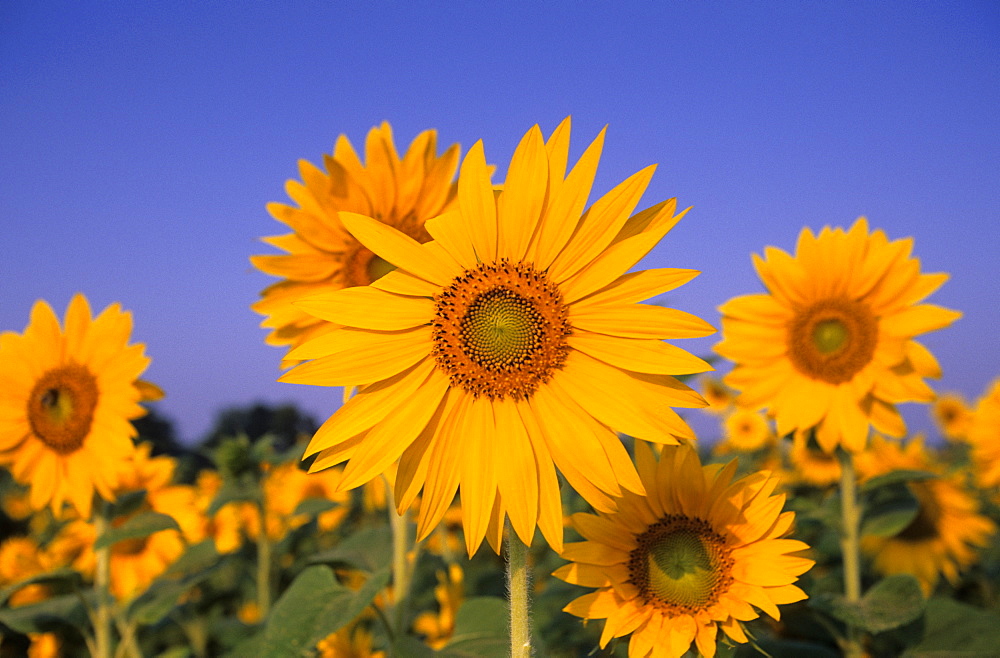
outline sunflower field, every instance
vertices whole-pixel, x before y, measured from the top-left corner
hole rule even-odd
[[[569,118],[545,136],[537,125],[524,134],[509,163],[490,164],[483,142],[439,148],[433,129],[419,134],[400,156],[386,122],[370,130],[361,156],[343,135],[320,167],[303,161],[285,202],[267,208],[287,232],[264,239],[273,252],[249,256],[253,266],[276,279],[251,304],[281,360],[280,381],[343,389],[343,403],[322,422],[288,434],[244,432],[238,425],[198,447],[169,451],[153,437],[155,402],[169,392],[142,377],[157,346],[131,342],[132,316],[117,303],[98,311],[79,293],[62,314],[40,299],[21,330],[0,327],[0,656],[191,657],[219,656],[426,657],[556,656],[991,656],[1000,648],[1000,381],[974,402],[932,387],[942,370],[920,337],[953,324],[962,314],[927,301],[949,275],[922,271],[913,239],[888,236],[863,217],[836,227],[803,227],[791,253],[769,245],[746,245],[762,288],[720,303],[721,327],[670,305],[667,295],[700,273],[680,268],[641,269],[640,262],[688,212],[671,199],[638,208],[656,167],[648,166],[597,196],[591,190],[604,144],[602,130],[571,163]],[[938,430],[936,437],[910,434],[897,405],[923,404]],[[718,336],[713,354],[691,354],[682,338]],[[718,431],[698,438],[688,421],[706,413]]]

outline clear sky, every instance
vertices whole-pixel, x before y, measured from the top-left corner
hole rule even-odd
[[[802,226],[847,225],[862,213],[892,238],[913,236],[925,270],[950,272],[953,278],[931,300],[966,313],[954,326],[926,337],[946,372],[938,386],[975,398],[1000,371],[998,264],[1000,239],[1000,3],[986,2],[586,2],[502,3],[450,2],[288,2],[284,3],[42,2],[8,0],[0,8],[0,329],[22,331],[35,298],[48,299],[61,315],[73,292],[83,291],[97,310],[116,300],[135,313],[134,337],[154,360],[146,375],[168,392],[160,407],[187,441],[201,437],[222,405],[293,401],[323,419],[335,409],[340,390],[276,383],[281,349],[269,347],[249,305],[272,279],[252,269],[248,256],[272,251],[257,238],[287,232],[264,211],[267,201],[286,201],[284,182],[297,176],[297,159],[320,163],[341,132],[359,146],[371,125],[390,120],[400,149],[425,128],[437,128],[440,144],[461,143],[464,151],[480,137],[501,174],[520,136],[535,122],[547,133],[572,114],[575,156],[606,123],[610,127],[594,193],[600,193],[651,162],[660,164],[641,206],[674,196],[694,208],[642,265],[698,268],[704,274],[669,297],[668,303],[718,324],[717,307],[732,296],[762,291],[749,257],[770,243],[790,251]],[[677,342],[704,356],[718,337]],[[925,409],[906,414],[915,428],[927,426]]]

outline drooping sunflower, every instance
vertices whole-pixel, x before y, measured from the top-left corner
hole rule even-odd
[[[636,462],[647,493],[644,497],[625,491],[616,513],[573,514],[573,525],[587,541],[567,544],[560,557],[572,561],[553,574],[571,584],[599,588],[572,601],[564,610],[583,619],[606,619],[599,645],[604,648],[612,638],[631,634],[628,658],[682,656],[694,643],[702,656],[715,656],[718,628],[735,642],[748,642],[741,623],[759,617],[756,607],[778,620],[780,613],[777,606],[806,599],[806,594],[793,583],[814,564],[812,560],[792,554],[810,548],[802,541],[786,538],[794,522],[794,512],[782,512],[785,494],[773,495],[778,480],[763,470],[733,482],[737,462],[702,466],[695,450],[688,445],[664,446],[658,462],[649,446],[636,441]]]
[[[800,232],[795,257],[773,246],[764,249],[764,258],[754,255],[754,266],[769,292],[735,298],[721,306],[723,339],[715,351],[737,364],[725,382],[741,391],[740,402],[745,406],[769,408],[776,419],[779,436],[816,426],[820,447],[831,453],[838,444],[855,453],[864,448],[870,424],[887,435],[902,436],[906,426],[894,405],[903,402],[929,402],[935,396],[923,378],[940,376],[940,367],[931,353],[913,337],[949,325],[962,314],[935,305],[919,303],[948,280],[947,273],[921,274],[919,260],[911,257],[912,238],[890,241],[881,230],[869,231],[866,218],[859,218],[849,230],[824,228],[817,237],[808,227]]]
[[[67,500],[85,519],[90,517],[94,491],[107,500],[113,500],[119,467],[132,455],[135,430],[129,421],[146,414],[140,403],[154,387],[137,380],[149,363],[142,344],[128,344],[132,326],[131,314],[113,303],[92,320],[90,306],[82,293],[73,296],[65,316],[65,332],[48,303],[39,299],[32,308],[30,322],[23,334],[8,332],[0,333],[0,464],[8,466],[16,479],[31,486],[30,501],[35,510],[50,505],[58,515]]]
[[[363,165],[346,136],[338,137],[333,154],[324,156],[325,172],[304,160],[299,163],[302,182],[288,181],[286,191],[298,206],[273,203],[267,207],[271,215],[291,228],[293,233],[263,239],[268,243],[288,253],[280,255],[260,255],[251,257],[252,264],[264,272],[283,279],[262,291],[262,299],[251,307],[266,318],[261,325],[272,330],[266,340],[269,344],[295,346],[322,331],[326,323],[291,303],[302,296],[320,291],[367,285],[392,268],[386,262],[354,238],[337,217],[340,211],[350,211],[366,215],[393,227],[420,243],[432,239],[423,226],[426,220],[448,210],[456,197],[454,178],[459,156],[459,145],[452,145],[439,157],[436,152],[436,132],[431,129],[418,135],[402,158],[398,157],[389,123],[384,123],[368,132]]]
[[[1000,379],[996,379],[990,386],[987,392],[978,400],[969,425],[969,440],[972,447],[971,455],[974,463],[977,482],[982,488],[992,488],[1000,486]]]
[[[890,537],[862,536],[861,548],[872,557],[875,568],[883,574],[907,573],[916,576],[927,596],[932,593],[941,575],[954,585],[961,570],[975,563],[980,549],[987,545],[996,528],[995,524],[980,512],[978,500],[966,489],[962,474],[949,475],[943,472],[939,459],[927,452],[920,437],[914,437],[903,446],[898,442],[875,436],[869,450],[859,456],[858,467],[863,480],[897,470],[916,470],[937,473],[940,477],[910,482],[908,486],[920,505],[915,518],[897,534]]]
[[[459,175],[457,208],[424,224],[434,240],[424,244],[376,219],[343,211],[341,221],[362,244],[398,268],[369,286],[322,293],[298,302],[302,309],[339,326],[291,351],[291,359],[314,359],[284,374],[282,381],[330,386],[365,385],[316,432],[305,454],[319,453],[312,471],[346,461],[343,488],[360,486],[400,459],[395,488],[397,509],[406,509],[423,488],[418,535],[425,538],[446,512],[460,487],[467,548],[471,555],[486,536],[497,551],[506,514],[520,539],[529,544],[537,523],[552,547],[562,546],[562,515],[555,468],[597,509],[611,510],[622,488],[642,493],[643,487],[616,431],[655,442],[671,443],[695,436],[671,407],[704,407],[702,398],[671,375],[711,370],[710,365],[661,339],[703,336],[715,331],[706,322],[676,309],[635,303],[687,283],[697,271],[665,268],[623,274],[656,245],[684,213],[674,216],[675,199],[631,216],[654,170],[650,166],[624,181],[584,211],[603,142],[603,131],[566,175],[570,126],[567,118],[545,142],[537,125],[527,132],[514,153],[502,191],[494,192],[481,141],[465,157]]]

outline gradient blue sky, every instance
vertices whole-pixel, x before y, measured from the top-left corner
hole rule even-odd
[[[892,238],[913,236],[926,271],[949,271],[953,278],[931,300],[966,313],[956,325],[926,338],[946,370],[940,386],[975,398],[1000,371],[997,265],[1000,242],[1000,3],[891,2],[505,3],[247,3],[11,2],[0,4],[0,286],[0,329],[22,331],[35,298],[48,299],[61,315],[74,291],[83,291],[97,309],[118,300],[135,314],[134,337],[154,360],[146,375],[168,392],[159,409],[175,422],[182,439],[197,439],[223,405],[293,401],[323,419],[336,407],[340,390],[276,383],[281,350],[267,346],[249,305],[272,279],[252,269],[247,256],[271,251],[256,239],[285,231],[264,210],[268,201],[285,201],[284,181],[297,175],[297,159],[319,162],[341,132],[360,145],[369,127],[388,119],[402,148],[421,130],[436,127],[442,144],[485,142],[487,158],[503,168],[521,135],[535,122],[548,134],[565,115],[572,115],[576,156],[605,123],[610,125],[595,194],[652,162],[660,165],[642,205],[675,196],[693,210],[642,265],[700,268],[704,274],[669,297],[669,303],[718,324],[718,306],[732,296],[761,291],[749,257],[770,243],[791,251],[802,226],[846,225],[863,213]],[[718,337],[677,342],[704,355]],[[915,428],[929,427],[925,409],[906,412]]]

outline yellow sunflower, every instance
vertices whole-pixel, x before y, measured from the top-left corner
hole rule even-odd
[[[828,487],[839,483],[841,476],[841,466],[837,455],[823,451],[816,442],[814,433],[800,431],[795,433],[789,455],[792,470],[787,479],[790,484],[798,482],[822,488]]]
[[[951,441],[962,441],[966,440],[973,414],[964,397],[956,393],[945,393],[936,398],[931,408],[932,417],[944,437]]]
[[[990,519],[980,514],[979,504],[974,495],[967,491],[961,474],[950,476],[944,473],[939,459],[927,452],[920,437],[915,437],[902,446],[897,442],[874,437],[869,450],[858,456],[858,468],[863,480],[897,470],[920,470],[940,474],[937,478],[910,482],[908,486],[919,503],[918,515],[903,530],[891,537],[864,536],[861,540],[862,549],[872,556],[875,568],[883,574],[910,573],[919,580],[926,595],[930,595],[942,574],[952,584],[957,583],[959,571],[975,563],[980,549],[987,545],[997,527]]]
[[[972,455],[977,481],[981,487],[990,488],[1000,486],[1000,379],[996,379],[991,385],[988,391],[978,401],[969,428],[969,440],[972,447]]]
[[[18,481],[31,485],[30,503],[37,510],[49,504],[58,515],[66,500],[85,518],[90,517],[94,493],[113,501],[119,466],[130,457],[136,432],[130,421],[146,413],[140,403],[149,387],[137,380],[149,363],[142,344],[128,344],[132,326],[132,316],[114,303],[93,320],[87,298],[77,293],[70,302],[65,319],[65,332],[50,306],[41,299],[34,304],[29,324],[22,335],[10,332],[0,333],[0,464],[7,465]]]
[[[0,588],[16,583],[48,571],[51,567],[46,556],[41,550],[36,540],[30,537],[20,536],[11,536],[0,542]],[[51,597],[51,591],[46,584],[34,583],[21,588],[11,595],[5,605],[16,607],[36,603]]]
[[[298,206],[271,203],[267,208],[273,217],[291,228],[293,233],[268,238],[264,241],[288,253],[280,255],[260,255],[251,257],[252,263],[262,271],[284,279],[264,289],[261,299],[251,308],[268,318],[260,325],[272,330],[266,340],[273,345],[297,345],[322,331],[324,321],[291,304],[298,298],[318,291],[368,285],[392,267],[350,235],[337,216],[340,211],[357,212],[386,223],[421,243],[432,239],[423,226],[426,220],[448,210],[456,197],[454,177],[459,155],[458,145],[453,145],[439,157],[436,153],[436,131],[430,130],[419,134],[402,158],[397,155],[390,126],[384,123],[368,132],[364,165],[344,135],[337,140],[333,155],[324,156],[326,172],[305,161],[299,163],[302,182],[289,181],[285,190]]]
[[[707,363],[660,339],[705,336],[715,330],[691,314],[660,306],[634,303],[683,285],[698,273],[692,270],[658,269],[623,274],[656,245],[684,213],[674,217],[675,200],[663,202],[630,218],[654,170],[650,166],[629,178],[584,210],[603,143],[603,130],[566,176],[570,126],[567,118],[545,142],[537,125],[527,132],[514,153],[502,191],[494,191],[481,142],[475,144],[460,166],[457,208],[424,224],[434,240],[424,244],[376,219],[342,211],[341,221],[361,243],[398,268],[369,286],[322,293],[299,301],[300,308],[339,326],[291,351],[291,359],[314,359],[283,375],[282,381],[330,386],[365,385],[314,435],[305,455],[319,453],[312,471],[346,461],[343,488],[359,487],[400,459],[395,489],[397,509],[405,510],[423,487],[418,537],[426,537],[445,513],[460,487],[467,551],[473,554],[485,535],[496,550],[507,513],[519,539],[530,544],[536,523],[554,548],[562,544],[562,515],[555,467],[596,508],[610,511],[623,488],[641,493],[643,486],[616,432],[666,444],[695,436],[671,407],[704,407],[702,398],[671,375],[711,370]]]
[[[440,650],[448,643],[454,633],[457,611],[464,600],[464,574],[460,566],[456,564],[449,564],[447,573],[439,570],[436,575],[439,584],[435,587],[434,592],[439,608],[438,612],[427,611],[420,614],[413,620],[413,630],[424,637],[424,642],[433,649]]]
[[[317,645],[318,658],[385,658],[385,652],[372,650],[373,638],[371,631],[355,621],[322,639]]]
[[[819,445],[830,453],[839,445],[854,453],[864,448],[870,424],[887,435],[902,436],[906,427],[894,405],[903,402],[930,402],[935,396],[922,378],[941,376],[937,360],[914,336],[948,326],[962,314],[933,305],[919,303],[947,280],[948,274],[920,274],[920,261],[910,256],[912,238],[890,241],[880,229],[869,233],[867,221],[860,217],[849,230],[824,228],[817,237],[807,228],[800,233],[794,257],[779,249],[767,246],[764,259],[754,255],[754,264],[769,293],[736,297],[722,306],[723,339],[715,351],[737,364],[725,382],[741,391],[740,402],[745,406],[768,407],[776,418],[779,436],[816,426]]]
[[[776,438],[768,420],[760,411],[737,407],[727,414],[723,422],[724,435],[723,440],[716,448],[716,452],[723,454],[731,452],[753,452],[764,448],[774,443]]]
[[[704,410],[710,413],[722,415],[728,412],[732,409],[735,399],[735,394],[722,380],[716,377],[706,375],[699,378],[701,385],[701,393],[708,405]]]
[[[572,561],[553,574],[571,584],[599,588],[572,601],[564,610],[583,619],[607,619],[599,644],[603,649],[612,638],[631,634],[628,658],[652,656],[679,657],[694,643],[703,656],[714,657],[719,627],[735,642],[748,642],[741,623],[759,617],[758,608],[777,620],[780,615],[778,606],[806,599],[806,594],[793,583],[812,566],[814,561],[791,554],[810,548],[804,542],[786,538],[793,524],[794,512],[781,512],[786,496],[773,494],[778,481],[767,472],[758,472],[733,482],[737,462],[703,466],[692,446],[664,446],[658,462],[647,444],[636,441],[636,462],[647,492],[645,497],[626,491],[616,513],[573,514],[573,525],[587,541],[567,544],[560,557]]]

